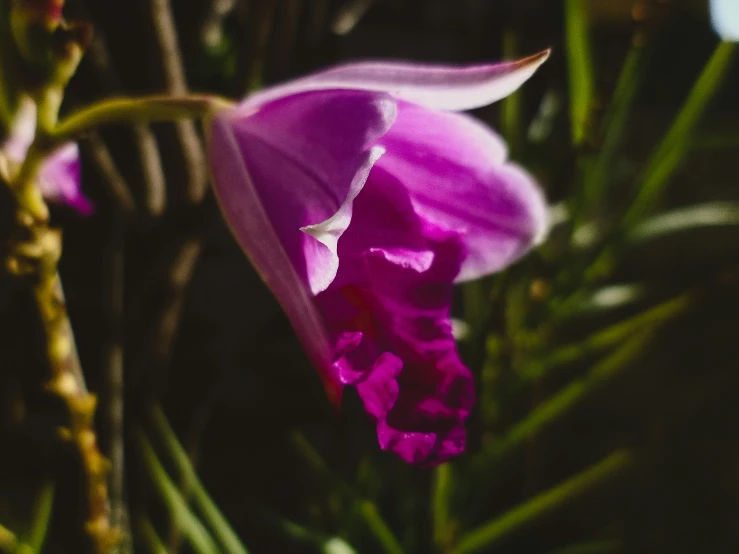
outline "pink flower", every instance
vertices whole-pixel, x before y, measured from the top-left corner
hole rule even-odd
[[[376,426],[380,446],[413,463],[437,464],[465,450],[465,421],[474,405],[473,377],[458,356],[451,331],[450,314],[453,284],[496,272],[517,260],[543,236],[546,226],[546,205],[539,188],[524,170],[506,161],[506,145],[493,131],[470,117],[454,112],[485,106],[515,91],[548,57],[548,51],[516,62],[458,68],[377,62],[341,66],[256,93],[232,109],[217,113],[208,127],[210,164],[217,198],[234,235],[281,304],[332,399],[338,401],[343,387],[353,385]]]
[[[81,167],[77,143],[65,143],[48,157],[42,167],[38,177],[38,184],[43,196],[49,201],[69,205],[83,215],[89,215],[94,211],[93,204],[81,193]],[[14,124],[6,141],[0,145],[0,155],[10,162],[16,164],[22,163],[34,138],[36,123],[36,106],[31,100],[22,101],[16,117]]]

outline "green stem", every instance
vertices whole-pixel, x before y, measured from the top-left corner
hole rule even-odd
[[[626,471],[632,469],[636,464],[636,456],[628,450],[619,450],[589,469],[567,481],[529,500],[467,534],[460,542],[453,554],[469,554],[489,550],[506,537],[554,512],[558,509],[582,497],[593,489],[620,476]]]
[[[205,117],[215,112],[233,106],[231,102],[216,96],[196,95],[177,97],[164,95],[156,96],[133,98],[116,98],[104,100],[81,109],[59,122],[48,134],[46,138],[54,144],[61,144],[102,125],[129,123],[172,121],[184,119]]]

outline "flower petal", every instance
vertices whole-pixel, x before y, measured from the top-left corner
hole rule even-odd
[[[372,147],[392,124],[395,116],[395,101],[386,94],[363,91],[320,91],[300,94],[276,100],[256,109],[246,104],[218,115],[216,119],[229,128],[239,150],[231,154],[243,159],[258,195],[284,249],[304,284],[315,294],[325,289],[335,277],[338,266],[337,241],[350,222],[352,201],[362,188],[372,166],[381,154],[383,149]],[[241,182],[220,182],[220,195],[227,204],[241,193]],[[225,156],[214,153],[218,158],[211,165],[220,164]]]
[[[73,208],[83,215],[90,215],[94,210],[92,203],[82,194],[80,185],[81,181],[81,167],[77,143],[68,143],[56,151],[44,162],[39,175],[39,187],[44,198],[51,201],[65,204]]]
[[[362,62],[338,66],[280,85],[258,92],[249,98],[248,103],[255,105],[299,92],[311,90],[342,89],[356,89],[388,92],[397,98],[428,107],[442,110],[461,111],[485,106],[506,97],[521,86],[549,56],[550,50],[546,51],[512,62],[463,66],[431,65],[395,62]]]
[[[403,186],[391,175],[376,166],[356,200],[353,221],[338,245],[342,262],[336,279],[328,289],[315,298],[338,353],[334,365],[343,383],[355,386],[367,412],[376,420],[379,445],[412,463],[434,464],[460,453],[464,447],[464,424],[473,403],[472,376],[457,355],[449,318],[453,280],[459,271],[464,249],[457,235],[428,225],[417,215]]]
[[[380,141],[388,152],[377,163],[376,171],[385,171],[394,176],[407,189],[417,213],[423,218],[441,227],[459,232],[468,251],[456,281],[473,279],[499,270],[516,260],[541,238],[546,229],[546,206],[543,196],[531,177],[515,165],[505,162],[506,150],[503,141],[489,129],[467,115],[441,112],[399,101],[397,119],[391,130]]]
[[[227,119],[215,118],[209,128],[209,158],[215,193],[225,217],[234,235],[263,280],[275,295],[289,319],[309,358],[321,376],[330,399],[336,404],[340,400],[341,384],[336,374],[331,371],[332,349],[324,329],[323,323],[309,294],[282,244],[266,210],[259,193],[241,155],[241,147],[234,133],[234,127]]]

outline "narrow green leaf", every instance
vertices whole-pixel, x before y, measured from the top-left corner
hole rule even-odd
[[[614,159],[621,144],[628,125],[630,113],[640,85],[644,71],[645,47],[635,42],[631,47],[620,73],[614,94],[603,120],[603,140],[592,164],[587,167],[584,178],[583,193],[583,205],[580,213],[587,216],[595,209],[608,187]]]
[[[700,228],[726,226],[739,226],[739,203],[729,202],[714,202],[685,207],[654,216],[636,226],[629,234],[627,239],[634,242],[649,240],[684,231],[690,231]]]
[[[571,383],[537,407],[526,417],[514,426],[486,452],[478,462],[488,467],[490,463],[508,456],[522,444],[565,416],[583,400],[624,370],[632,365],[652,338],[653,332],[643,331],[624,342],[621,346],[595,366],[588,375]]]
[[[174,523],[193,548],[199,554],[218,554],[222,551],[217,547],[216,543],[200,520],[192,513],[186,502],[157,457],[151,444],[144,434],[139,430],[136,435],[145,463],[159,496],[166,506]]]
[[[586,0],[566,0],[565,7],[565,35],[567,50],[570,97],[570,105],[572,136],[573,145],[581,145],[587,138],[590,114],[593,103],[594,89],[592,52],[589,34],[588,15],[586,5]]]
[[[366,501],[360,501],[357,506],[364,520],[377,539],[387,554],[403,554],[403,550],[399,542],[378,512],[377,508],[372,502]]]
[[[531,363],[521,369],[521,375],[527,380],[536,380],[555,369],[616,345],[636,333],[646,330],[655,331],[658,326],[668,321],[676,315],[685,311],[693,303],[690,294],[684,294],[600,331],[582,341],[562,347],[547,356],[545,360]]]
[[[467,534],[460,542],[453,554],[472,554],[490,548],[502,539],[551,514],[561,507],[579,499],[596,487],[614,479],[635,466],[636,456],[628,450],[618,450],[594,466],[569,480],[527,501]]]
[[[223,547],[228,554],[248,554],[247,550],[225,517],[211,498],[197,475],[186,452],[179,442],[173,430],[170,426],[163,411],[159,406],[155,406],[152,411],[152,420],[166,450],[182,480],[186,485],[185,489],[191,491],[194,504],[202,515],[205,522],[210,528],[219,544]]]
[[[17,538],[15,534],[4,526],[0,525],[0,547],[3,551],[12,552],[16,551],[17,545]]]
[[[449,506],[452,487],[452,468],[451,464],[447,463],[439,466],[434,470],[433,489],[432,516],[434,531],[434,541],[440,548],[445,549],[448,547],[451,541],[451,521]]]
[[[687,153],[696,127],[719,88],[731,63],[735,48],[732,43],[720,42],[705,66],[673,124],[652,154],[644,170],[637,181],[639,188],[637,196],[624,218],[622,225],[627,229],[639,221],[655,204],[662,194],[668,181]]]
[[[501,131],[511,151],[510,155],[512,159],[517,159],[523,146],[523,132],[521,106],[521,92],[517,91],[503,99],[501,103]],[[518,59],[520,51],[518,44],[518,37],[515,31],[508,29],[503,36],[503,59]]]
[[[168,550],[159,536],[151,522],[146,516],[139,519],[137,527],[139,537],[146,546],[150,554],[169,554]]]
[[[302,433],[294,432],[291,436],[291,441],[296,449],[308,463],[313,470],[328,484],[334,488],[341,495],[350,500],[359,515],[387,554],[402,554],[403,550],[398,540],[373,503],[361,498],[345,480],[331,471],[326,463],[318,452]]]
[[[27,539],[23,541],[29,546],[32,552],[36,553],[40,553],[46,539],[47,534],[51,519],[54,502],[54,495],[55,487],[53,482],[48,482],[42,486],[34,505],[33,514],[33,518]]]

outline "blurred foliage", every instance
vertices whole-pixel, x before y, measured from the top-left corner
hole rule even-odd
[[[553,46],[555,55],[519,93],[475,114],[506,135],[514,159],[536,174],[553,206],[551,234],[538,250],[506,272],[460,288],[457,317],[469,325],[460,347],[478,382],[478,404],[469,425],[468,454],[432,470],[410,467],[380,450],[358,400],[348,393],[340,418],[333,414],[285,319],[221,223],[209,198],[202,209],[126,222],[89,150],[85,185],[101,214],[87,222],[56,213],[66,230],[66,252],[62,267],[81,354],[92,388],[111,398],[103,368],[112,336],[125,336],[125,500],[133,541],[122,541],[120,550],[173,554],[177,552],[366,554],[514,552],[540,554],[739,552],[739,341],[739,192],[737,180],[739,70],[735,48],[713,37],[702,1],[474,0],[201,0],[172,3],[189,86],[234,95],[344,59],[383,57],[460,62],[523,55]],[[33,423],[32,439],[4,440],[0,470],[0,551],[68,552],[68,523],[74,515],[72,470],[55,471],[56,490],[39,486],[47,466],[36,461],[24,474],[22,461],[6,452],[44,452],[44,421]],[[164,84],[147,15],[148,0],[103,4],[78,0],[69,9],[95,22],[99,39],[72,84],[69,106],[113,93],[160,90]],[[181,320],[171,352],[157,363],[146,363],[152,307],[177,301],[171,290],[183,292]],[[102,135],[137,201],[144,196],[147,166],[129,132],[114,129]],[[192,271],[168,274],[157,263],[178,256],[160,237],[175,233],[200,240]],[[152,128],[175,204],[178,169],[170,126]],[[122,315],[109,310],[110,281],[126,277]],[[21,360],[33,347],[3,331],[1,344]],[[102,441],[113,441],[101,416]],[[0,380],[0,394],[17,385]],[[113,263],[125,255],[124,269]]]

